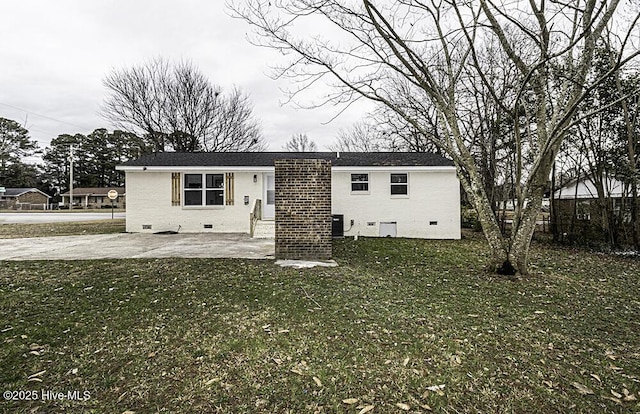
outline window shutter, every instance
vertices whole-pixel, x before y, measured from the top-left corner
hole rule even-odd
[[[225,176],[225,184],[226,200],[225,204],[228,205],[234,205],[234,173],[226,173]]]
[[[180,173],[172,173],[171,178],[171,206],[181,206],[180,194],[181,196],[181,177]]]

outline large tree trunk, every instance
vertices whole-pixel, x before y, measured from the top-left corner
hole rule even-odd
[[[510,240],[509,253],[509,260],[519,272],[524,275],[528,275],[528,265],[530,245],[537,225],[538,214],[541,210],[544,187],[541,189],[536,189],[535,193],[529,198],[516,225],[515,219]]]
[[[499,273],[504,273],[509,274],[510,267],[521,275],[528,275],[529,254],[531,242],[536,229],[538,216],[541,210],[543,197],[548,183],[548,179],[554,158],[550,153],[540,164],[538,169],[529,178],[523,187],[522,196],[515,211],[510,237],[503,237],[503,250],[506,254],[506,259],[501,268],[497,269]]]
[[[489,271],[507,275],[513,275],[517,273],[524,275],[528,274],[528,265],[530,245],[536,226],[538,212],[542,203],[542,195],[532,198],[523,211],[522,216],[519,220],[514,220],[510,236],[504,235],[501,231],[495,215],[488,207],[488,203],[481,201],[481,197],[470,197],[478,214],[478,218],[482,226],[483,232],[490,249],[490,254],[487,265]]]
[[[521,225],[516,232],[510,237],[505,236],[501,230],[495,213],[491,208],[488,197],[479,175],[467,175],[460,180],[469,200],[476,210],[481,227],[490,249],[490,253],[487,259],[487,271],[508,275],[514,275],[518,273],[524,275],[528,274],[528,253],[532,236],[535,229],[535,219],[537,215],[536,206],[531,206],[524,211],[534,218],[525,217],[520,221]],[[541,206],[541,196],[537,207]]]
[[[475,209],[485,237],[491,250],[487,265],[489,271],[510,275],[516,274],[527,275],[530,244],[536,228],[538,214],[541,210],[542,202],[552,164],[550,156],[548,163],[544,162],[524,187],[523,193],[527,201],[524,206],[516,209],[510,236],[505,235],[501,230],[495,213],[491,207],[480,173],[473,169],[464,171],[458,166],[458,175],[469,200]]]

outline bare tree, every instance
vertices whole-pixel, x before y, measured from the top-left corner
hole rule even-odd
[[[103,81],[109,92],[101,111],[104,118],[123,130],[144,136],[152,151],[164,151],[168,149],[180,152],[209,151],[238,151],[261,150],[265,147],[260,125],[253,116],[253,108],[248,96],[235,89],[227,97],[218,85],[213,85],[190,61],[171,65],[166,59],[157,58],[139,66],[112,71]]]
[[[573,200],[572,209],[555,210],[555,238],[578,243],[608,242],[611,248],[618,248],[631,242],[636,246],[638,238],[634,202],[634,186],[638,182],[636,150],[640,145],[637,138],[640,127],[637,121],[638,107],[638,91],[640,87],[640,73],[637,68],[628,68],[624,71],[617,70],[614,76],[597,86],[591,95],[584,100],[579,110],[583,120],[571,130],[558,157],[556,171],[577,180],[587,179],[594,191],[588,200]],[[606,36],[598,45],[593,66],[589,76],[599,78],[615,64],[618,53],[610,48]],[[593,108],[603,106],[603,110],[593,113]],[[620,192],[619,198],[611,195]]]
[[[286,143],[283,147],[284,150],[290,152],[313,152],[317,151],[317,145],[314,141],[310,140],[307,134],[302,133],[298,134],[294,134]]]
[[[431,151],[438,152],[437,148],[419,131],[397,117],[398,116],[383,106],[365,116],[365,120],[354,123],[350,128],[339,130],[335,143],[329,146],[330,151],[365,152],[387,151],[394,152],[426,152]]]
[[[203,146],[205,150],[209,152],[256,151],[266,151],[267,145],[262,135],[262,129],[260,123],[253,114],[253,106],[248,95],[243,93],[238,89],[233,89],[229,96],[223,96],[219,98],[221,110],[215,114],[215,119],[212,126],[205,137]]]
[[[624,180],[629,184],[630,200],[630,210],[631,238],[635,249],[640,251],[640,202],[639,198],[640,174],[638,167],[640,152],[640,96],[636,95],[628,100],[622,100],[621,104],[623,116],[624,130],[627,139],[626,146],[626,162],[622,165]],[[623,96],[627,95],[620,71],[616,72],[615,84],[616,91],[619,96]],[[626,79],[627,83],[638,84],[640,81],[636,75],[635,79]]]
[[[461,184],[477,213],[491,251],[490,265],[500,273],[526,273],[530,244],[554,160],[565,135],[574,122],[577,107],[594,87],[604,80],[587,78],[593,60],[595,44],[607,27],[614,25],[621,35],[616,64],[606,77],[638,55],[631,36],[640,16],[632,4],[621,6],[620,1],[578,0],[567,2],[528,1],[500,2],[481,0],[464,2],[407,0],[346,2],[335,0],[250,0],[228,5],[232,10],[256,29],[254,42],[293,55],[293,61],[277,70],[276,76],[289,77],[301,83],[292,94],[292,100],[302,91],[322,83],[336,85],[328,102],[337,104],[365,98],[386,106],[429,139],[455,163]],[[504,122],[510,122],[516,204],[511,232],[503,235],[484,185],[481,170],[473,153],[473,130],[477,130],[477,98],[480,94],[491,98],[493,105],[505,114]],[[496,53],[507,66],[508,79],[492,76],[491,61],[486,58]],[[309,35],[310,21],[322,18],[335,28],[335,33]],[[435,109],[439,134],[432,134],[425,113],[426,103]]]
[[[380,131],[381,146],[390,151],[415,152],[432,152],[441,153],[438,147],[434,145],[430,136],[439,134],[436,112],[434,108],[428,104],[422,106],[422,123],[426,126],[421,130],[416,129],[413,125],[408,123],[396,113],[384,105],[380,105],[370,116],[371,122],[377,124],[376,128]]]
[[[354,124],[348,129],[342,129],[338,131],[338,136],[335,143],[328,147],[330,151],[357,152],[372,152],[381,151],[383,147],[382,133],[373,124],[363,121]]]

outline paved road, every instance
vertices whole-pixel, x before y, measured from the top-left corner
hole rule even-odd
[[[0,224],[19,223],[43,223],[66,222],[83,221],[106,220],[111,219],[111,212],[105,213],[106,212],[86,213],[82,212],[76,213],[56,213],[38,212],[28,213],[0,213]],[[114,212],[114,218],[126,218],[126,213],[122,212]]]
[[[225,258],[272,259],[275,251],[275,243],[273,239],[253,239],[244,234],[174,234],[170,235],[129,233],[79,236],[65,236],[13,239],[3,239],[0,245],[0,260],[69,260],[123,258],[166,258],[171,257],[194,258]]]

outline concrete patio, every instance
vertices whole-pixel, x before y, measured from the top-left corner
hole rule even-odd
[[[0,260],[76,260],[126,258],[168,258],[172,257],[189,258],[227,258],[272,259],[274,255],[275,244],[273,239],[253,239],[244,234],[156,234],[120,233],[79,236],[66,236],[12,239],[4,239],[0,241]]]

